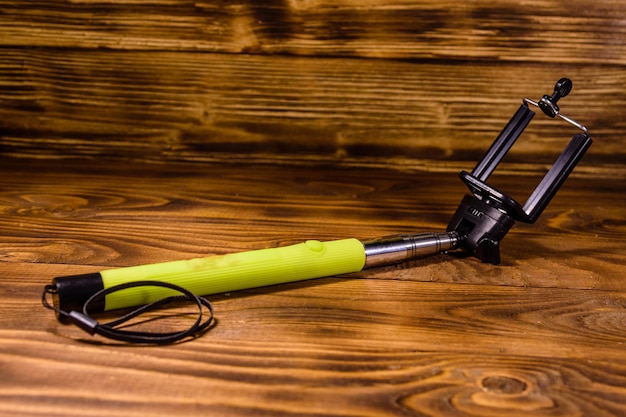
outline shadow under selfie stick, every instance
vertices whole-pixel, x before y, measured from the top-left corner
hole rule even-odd
[[[323,242],[312,240],[289,246],[187,260],[105,270],[95,273],[55,278],[47,288],[53,296],[53,302],[57,311],[68,312],[79,311],[89,300],[91,313],[153,303],[171,296],[172,290],[168,285],[176,285],[198,295],[206,295],[303,280],[357,272],[365,268],[375,267],[454,250],[461,250],[485,262],[496,264],[500,262],[499,244],[516,220],[528,223],[535,222],[589,147],[592,141],[586,128],[560,113],[557,101],[571,92],[572,82],[564,77],[556,83],[553,95],[545,95],[537,102],[525,98],[521,106],[471,173],[463,171],[459,175],[473,193],[464,197],[445,232],[394,236],[365,241],[351,239]],[[530,107],[535,107],[551,118],[561,118],[584,132],[575,135],[523,206],[506,194],[487,184],[487,180],[535,115]],[[127,285],[136,281],[163,282],[169,284],[163,286]],[[100,291],[105,295],[95,300],[91,296]],[[125,287],[120,291],[116,290],[120,285]],[[116,287],[115,293],[107,291]]]

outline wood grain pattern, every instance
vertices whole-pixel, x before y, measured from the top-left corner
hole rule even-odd
[[[523,97],[540,98],[563,75],[575,80],[574,93],[563,106],[567,114],[587,125],[599,141],[592,155],[594,164],[620,170],[624,159],[624,123],[620,111],[624,107],[625,7],[621,2],[559,1],[524,2],[486,1],[451,3],[430,0],[410,1],[270,1],[204,2],[176,1],[50,1],[0,1],[0,153],[15,156],[103,156],[123,159],[193,161],[245,159],[288,161],[362,162],[405,165],[426,161],[473,161],[504,125]],[[531,163],[569,133],[543,120],[528,135],[532,139],[519,148],[518,160]]]
[[[312,56],[353,56],[357,57],[500,61],[622,65],[626,63],[625,29],[621,21],[626,14],[626,7],[620,1],[558,0],[518,2],[485,0],[459,3],[434,0],[368,0],[323,0],[221,1],[151,0],[139,3],[134,0],[111,1],[88,0],[74,1],[53,0],[49,1],[0,1],[0,46],[96,48],[136,50],[181,50],[213,52],[305,55]]]
[[[0,91],[0,149],[5,155],[36,157],[111,157],[137,160],[202,162],[220,160],[270,160],[274,162],[315,162],[423,165],[425,161],[477,161],[526,97],[537,99],[551,91],[556,79],[565,74],[575,80],[575,90],[561,105],[567,115],[586,124],[597,141],[585,162],[621,172],[625,156],[624,121],[619,112],[626,104],[625,71],[590,65],[581,67],[554,65],[527,67],[504,63],[496,66],[452,66],[443,64],[283,57],[266,57],[157,52],[65,51],[29,51],[0,48],[0,80],[6,87]],[[511,161],[529,164],[525,169],[542,170],[554,161],[576,129],[539,115],[510,155]]]
[[[622,181],[572,178],[535,226],[517,226],[503,242],[504,264],[495,268],[472,259],[444,255],[390,268],[214,296],[218,324],[211,332],[192,342],[168,347],[127,347],[88,336],[74,328],[60,325],[39,303],[40,290],[53,276],[91,272],[102,268],[178,259],[293,243],[308,238],[328,239],[442,229],[466,190],[453,173],[388,170],[257,165],[153,165],[6,159],[0,167],[0,373],[0,415],[184,415],[439,416],[566,416],[575,415],[618,416],[626,413],[626,372],[624,350],[626,339],[626,291],[623,248],[626,237]],[[502,178],[511,187],[527,177]]]
[[[260,340],[232,343],[209,343],[178,349],[147,349],[140,353],[112,347],[85,344],[74,346],[70,351],[59,342],[60,337],[30,332],[14,332],[7,337],[0,333],[6,350],[27,346],[34,350],[33,336],[38,337],[37,347],[48,356],[44,360],[24,354],[9,353],[1,356],[10,364],[4,369],[16,384],[8,388],[3,381],[3,412],[31,416],[54,410],[69,416],[82,415],[86,409],[96,416],[122,413],[130,416],[153,415],[251,415],[353,415],[376,416],[431,415],[507,415],[520,416],[581,415],[616,416],[623,413],[624,368],[622,363],[553,358],[548,361],[511,355],[448,354],[390,349],[329,347],[322,343],[266,342]],[[17,366],[18,362],[32,371],[28,378]],[[61,378],[63,386],[54,386],[48,378]]]

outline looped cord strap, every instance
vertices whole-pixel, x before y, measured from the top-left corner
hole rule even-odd
[[[45,307],[54,311],[61,317],[67,318],[76,325],[91,335],[97,334],[107,338],[130,343],[143,344],[154,344],[161,345],[174,343],[188,337],[194,337],[198,336],[208,329],[213,322],[213,308],[211,304],[206,298],[197,296],[186,289],[177,285],[164,282],[145,280],[125,283],[101,290],[92,295],[82,306],[82,312],[74,311],[63,311],[48,302],[48,294],[56,294],[56,286],[47,284],[42,295],[42,302]],[[167,288],[183,294],[179,296],[170,296],[139,307],[114,321],[102,323],[91,317],[88,312],[91,304],[102,300],[106,295],[129,288],[142,286],[150,286]],[[187,329],[176,332],[147,332],[122,330],[117,327],[146,312],[163,307],[172,303],[186,301],[193,302],[198,308],[197,320]],[[205,307],[208,311],[208,315],[202,314]]]

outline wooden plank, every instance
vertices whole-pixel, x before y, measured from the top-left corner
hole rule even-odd
[[[2,256],[7,263],[29,263],[90,265],[98,269],[197,257],[297,243],[309,239],[331,240],[352,237],[365,239],[394,234],[443,230],[467,190],[454,173],[404,172],[386,170],[265,166],[131,166],[113,164],[111,168],[87,162],[18,161],[4,163],[0,194],[4,215],[0,217]],[[503,265],[498,267],[481,263],[474,259],[458,259],[444,256],[417,261],[410,264],[362,272],[361,277],[410,281],[465,282],[477,284],[618,290],[624,289],[623,270],[624,256],[620,243],[624,238],[624,197],[621,191],[623,180],[571,178],[535,225],[518,224],[502,243]],[[536,178],[516,175],[501,182],[501,189],[522,200],[524,184],[534,185]]]
[[[138,3],[134,0],[115,1],[87,0],[73,1],[52,0],[48,1],[0,1],[0,45],[5,46],[205,51],[214,52],[371,57],[378,58],[413,58],[557,63],[626,64],[625,29],[622,22],[626,13],[625,5],[620,1],[560,0],[518,2],[483,0],[468,2],[444,2],[437,0],[382,0],[268,1],[222,1],[152,0]]]
[[[70,416],[123,414],[129,416],[161,415],[188,416],[215,414],[226,416],[270,415],[275,416],[301,415],[332,416],[473,415],[509,416],[538,415],[566,416],[577,415],[618,416],[624,412],[624,362],[615,361],[520,357],[516,355],[452,354],[433,351],[336,347],[319,337],[315,343],[298,343],[290,339],[263,341],[259,337],[225,342],[209,335],[188,345],[163,348],[126,349],[113,346],[73,343],[64,338],[40,332],[1,331],[0,336],[0,358],[5,376],[0,383],[0,414],[34,416],[55,412]]]
[[[356,275],[348,277],[333,277],[209,296],[215,305],[218,323],[205,342],[210,343],[213,339],[226,343],[246,340],[262,342],[280,343],[281,339],[299,344],[315,344],[317,340],[347,351],[365,346],[374,350],[429,351],[469,354],[479,352],[485,355],[514,355],[548,359],[591,359],[619,361],[624,358],[623,344],[626,334],[621,326],[626,298],[624,291],[605,291],[589,289],[522,287],[511,286],[503,279],[499,285],[398,280],[372,275],[365,277]],[[57,337],[80,341],[90,337],[73,326],[59,325],[53,313],[36,304],[51,275],[63,270],[63,265],[12,264],[0,285],[4,295],[0,319],[0,328],[42,333],[47,332]],[[181,328],[189,324],[189,316],[170,321]],[[74,272],[88,271],[85,267],[72,266]],[[104,338],[94,337],[93,341],[106,342]],[[414,274],[419,275],[422,271],[415,267]]]
[[[504,264],[497,267],[444,255],[384,269],[212,296],[218,322],[210,332],[191,342],[172,346],[131,348],[88,336],[79,329],[61,325],[38,303],[42,289],[54,276],[91,272],[104,268],[170,260],[293,243],[309,238],[328,239],[442,229],[466,190],[455,175],[432,171],[265,165],[132,164],[107,161],[59,161],[4,158],[0,172],[0,415],[207,415],[241,416],[468,415],[572,415],[617,416],[626,412],[625,317],[626,295],[623,244],[626,239],[622,180],[572,178],[535,226],[517,226],[503,242]],[[518,186],[533,176],[520,175],[501,178],[504,187]],[[184,326],[189,318],[179,315],[170,325]]]
[[[524,96],[537,99],[549,92],[560,75],[574,79],[574,93],[560,102],[564,113],[588,126],[596,142],[584,163],[620,170],[625,156],[624,121],[620,112],[626,103],[624,70],[598,65],[457,65],[371,60],[331,59],[155,52],[71,51],[0,49],[0,149],[4,155],[35,157],[105,157],[157,161],[268,160],[281,163],[298,162],[367,163],[385,165],[423,165],[424,161],[477,161],[516,110]],[[526,169],[542,170],[555,159],[576,129],[541,116],[534,120],[524,138],[512,151],[509,161],[529,164]]]
[[[363,279],[359,276],[326,278],[210,296],[215,305],[218,322],[198,348],[215,340],[224,343],[243,341],[278,344],[284,339],[286,348],[289,343],[314,345],[318,342],[344,350],[352,350],[364,347],[375,350],[415,351],[491,355],[510,355],[548,360],[557,358],[582,360],[591,359],[619,361],[624,359],[623,345],[626,334],[622,326],[626,296],[624,291],[606,291],[587,289],[515,287],[502,281],[502,285],[436,282],[402,281],[374,276]],[[92,338],[75,327],[62,325],[56,321],[52,312],[36,304],[50,278],[44,275],[61,269],[58,265],[19,265],[7,270],[7,278],[1,284],[6,302],[1,306],[0,328],[27,331],[80,342],[87,340],[115,346],[115,342],[98,337]],[[184,327],[189,324],[190,317],[171,320],[173,326]],[[158,312],[147,316],[158,317]],[[23,313],[30,308],[31,314]]]
[[[462,284],[405,282],[371,279],[327,279],[212,297],[219,321],[217,327],[193,342],[169,347],[132,349],[89,337],[76,328],[59,325],[47,310],[35,305],[42,284],[41,267],[32,268],[12,269],[10,275],[20,279],[10,286],[3,279],[0,308],[0,365],[4,374],[0,386],[0,413],[27,415],[59,413],[66,415],[108,415],[121,409],[125,415],[206,415],[207,408],[221,415],[287,415],[307,413],[314,415],[396,415],[424,413],[438,417],[454,413],[499,416],[532,412],[537,415],[589,414],[615,417],[624,412],[626,393],[623,342],[624,292],[527,288]],[[177,326],[187,323],[179,318]]]

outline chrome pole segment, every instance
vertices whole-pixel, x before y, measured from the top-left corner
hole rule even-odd
[[[385,237],[363,242],[366,256],[366,260],[364,268],[376,267],[400,262],[415,258],[433,255],[455,249],[459,246],[461,238],[456,231],[441,233],[423,233],[411,235],[400,235]]]

